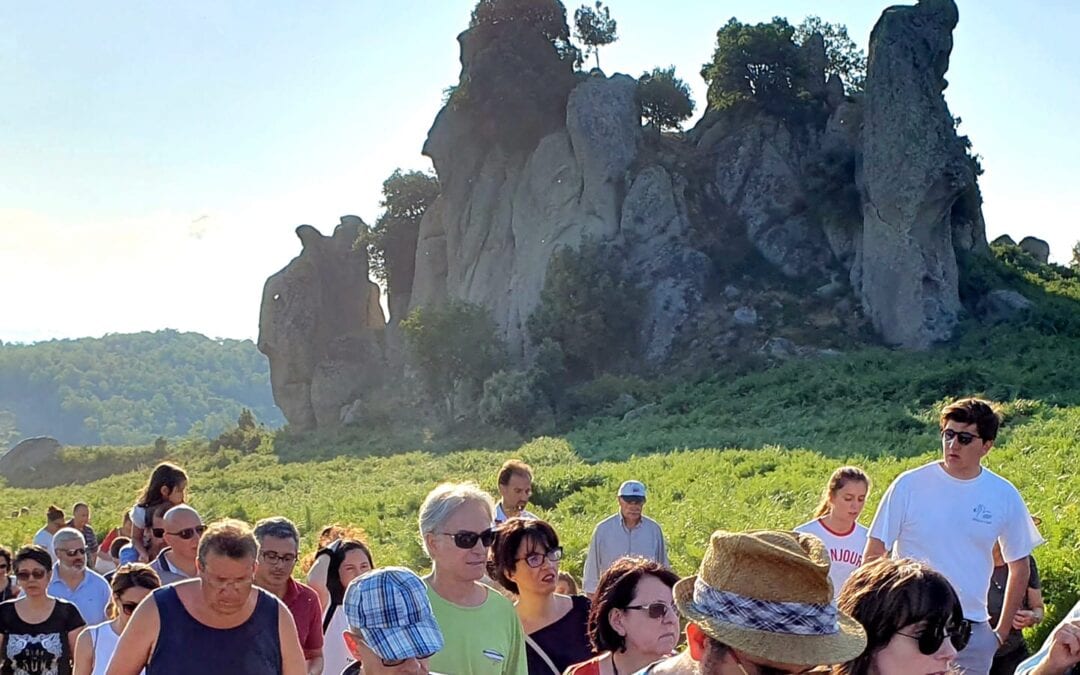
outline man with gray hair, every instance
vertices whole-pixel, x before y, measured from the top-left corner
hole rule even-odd
[[[88,626],[106,621],[106,608],[111,598],[111,589],[102,576],[87,567],[87,551],[84,536],[80,531],[72,528],[61,528],[53,537],[53,548],[57,561],[54,565],[52,577],[46,590],[49,595],[69,601],[75,605]]]
[[[158,573],[163,586],[197,576],[196,558],[200,539],[206,528],[198,512],[189,505],[181,504],[168,509],[162,519],[162,537],[166,546],[149,565]]]
[[[324,665],[323,650],[324,639],[321,626],[321,606],[317,593],[310,587],[293,579],[292,574],[298,558],[299,534],[294,524],[285,517],[270,517],[257,522],[254,531],[255,538],[259,545],[259,561],[255,574],[255,584],[272,593],[285,604],[293,616],[300,644],[304,654],[308,675],[322,675]]]
[[[227,519],[213,524],[205,533],[199,544],[197,557],[198,577],[159,588],[140,603],[122,634],[107,671],[107,675],[137,675],[145,668],[146,675],[178,675],[227,673],[231,675],[305,675],[306,668],[292,616],[286,607],[270,593],[253,585],[258,547],[250,526],[240,521]]]

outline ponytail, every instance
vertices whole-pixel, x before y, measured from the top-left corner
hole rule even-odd
[[[857,481],[865,483],[869,489],[870,480],[867,474],[859,468],[854,466],[842,466],[833,472],[823,492],[819,503],[813,515],[815,519],[824,517],[830,513],[830,499],[849,482]]]

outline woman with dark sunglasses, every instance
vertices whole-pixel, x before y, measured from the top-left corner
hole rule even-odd
[[[75,645],[74,675],[105,675],[121,634],[139,603],[152,591],[162,585],[156,572],[146,564],[133,563],[123,565],[117,569],[110,583],[112,594],[107,613],[111,620],[92,626],[81,632]]]
[[[0,604],[0,673],[38,672],[72,675],[72,657],[76,639],[85,622],[76,606],[68,601],[50,596],[47,591],[52,569],[52,560],[48,551],[41,546],[32,545],[21,548],[16,554],[13,563],[17,580],[22,592],[21,597]]]
[[[445,640],[445,647],[430,659],[431,671],[447,673],[499,673],[505,675],[527,675],[524,634],[512,604],[501,594],[480,581],[485,575],[489,548],[496,537],[491,525],[494,515],[494,502],[491,496],[471,483],[444,483],[431,490],[420,507],[419,524],[422,545],[432,561],[432,572],[425,579],[432,608]]]
[[[953,662],[958,652],[966,646],[971,634],[971,623],[965,620],[957,594],[946,578],[923,563],[910,559],[879,558],[855,571],[844,585],[838,601],[838,608],[856,619],[866,629],[867,645],[863,653],[853,660],[833,668],[833,675],[937,675],[956,672]]]
[[[594,649],[600,655],[569,668],[566,675],[630,675],[670,655],[678,643],[681,622],[675,612],[672,588],[679,579],[674,572],[654,561],[643,558],[625,557],[618,560],[601,576],[596,589],[588,622],[588,635]]]
[[[517,596],[515,608],[526,635],[526,651],[528,672],[532,675],[560,675],[567,667],[590,657],[592,653],[587,636],[587,623],[591,603],[587,597],[579,595],[572,597],[555,593],[559,578],[559,563],[563,553],[555,530],[543,520],[511,518],[498,528],[492,550],[491,563],[494,579]]]
[[[4,547],[0,546],[0,586],[0,603],[18,597],[20,592],[12,568],[12,555],[11,551]]]

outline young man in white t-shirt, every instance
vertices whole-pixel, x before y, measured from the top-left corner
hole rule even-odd
[[[956,663],[965,674],[987,675],[995,652],[1009,633],[1013,618],[1026,590],[1030,571],[1027,557],[1042,540],[1018,491],[1011,483],[982,466],[981,461],[993,445],[1000,423],[1000,417],[987,401],[971,398],[960,400],[942,409],[941,420],[943,459],[903,473],[886,490],[870,528],[869,539],[864,556],[866,562],[886,554],[924,561],[946,576],[958,593],[965,616],[974,623],[970,644],[957,656]],[[1010,572],[998,626],[990,627],[986,599],[993,567],[992,551],[995,541],[999,541]]]

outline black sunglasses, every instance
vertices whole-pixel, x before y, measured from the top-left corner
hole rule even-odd
[[[560,547],[549,549],[546,553],[537,552],[533,552],[522,558],[515,560],[524,560],[530,568],[538,568],[543,565],[545,560],[553,562],[559,562],[563,557],[563,549]]]
[[[967,432],[957,432],[952,429],[945,429],[942,433],[942,438],[947,442],[956,439],[961,446],[969,445],[974,439],[981,439],[981,437]]]
[[[172,536],[176,536],[184,540],[188,540],[194,537],[202,535],[206,530],[208,526],[202,525],[190,528],[186,528],[177,532],[166,532],[165,534]]]
[[[86,548],[77,548],[69,549],[57,548],[56,551],[65,553],[69,557],[82,556],[86,554]]]
[[[630,610],[646,610],[650,619],[661,619],[665,617],[668,612],[675,612],[674,608],[668,603],[658,601],[644,605],[628,606],[623,609]]]
[[[470,549],[474,547],[478,540],[486,548],[491,546],[495,538],[496,534],[495,529],[489,528],[481,532],[461,531],[455,533],[443,532],[438,534],[452,537],[455,544],[458,548],[466,549]]]
[[[380,660],[383,666],[389,668],[399,666],[410,660],[411,659],[382,659],[380,656]],[[420,661],[431,658],[435,653],[424,655],[414,657],[410,657]]]
[[[165,532],[164,528],[151,528],[151,533],[153,537],[159,539],[163,538]]]
[[[40,580],[44,578],[47,574],[46,570],[37,569],[33,570],[28,570],[18,571],[14,574],[19,581],[27,581],[31,579]]]
[[[624,496],[620,498],[627,503],[636,505],[645,503],[645,498],[637,496]]]
[[[917,640],[919,649],[922,654],[929,656],[935,654],[941,647],[946,637],[950,639],[953,646],[958,652],[963,650],[967,645],[971,637],[972,627],[971,621],[965,619],[956,624],[947,625],[939,623],[925,629],[917,636],[897,631],[897,633],[906,637]]]

